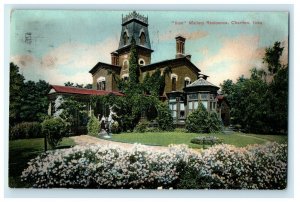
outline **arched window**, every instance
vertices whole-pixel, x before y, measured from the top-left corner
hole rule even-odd
[[[176,91],[176,84],[178,77],[177,75],[172,73],[171,76],[172,87],[172,91]]]
[[[129,67],[129,63],[127,59],[123,61],[123,70],[125,70]]]
[[[140,37],[140,45],[144,45],[146,41],[146,38],[144,32],[141,32]]]
[[[127,45],[129,40],[129,38],[126,32],[124,32],[123,37],[124,45]]]
[[[106,81],[105,77],[101,77],[97,79],[97,90],[106,90]]]
[[[189,77],[185,77],[184,82],[184,87],[185,87],[191,83],[191,79]]]

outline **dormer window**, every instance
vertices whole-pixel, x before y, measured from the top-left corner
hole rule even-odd
[[[123,63],[123,70],[127,70],[129,66],[128,62],[129,64],[128,60],[124,60]]]
[[[172,91],[176,91],[176,84],[178,77],[177,75],[172,73],[171,76],[172,87]]]
[[[129,38],[126,32],[124,32],[123,37],[124,45],[127,45],[129,40]]]
[[[106,90],[106,81],[105,77],[100,77],[97,81],[97,90]]]
[[[146,38],[144,32],[141,32],[140,37],[140,45],[144,45],[146,41]]]
[[[184,83],[184,87],[185,87],[191,83],[191,79],[189,77],[185,77]]]

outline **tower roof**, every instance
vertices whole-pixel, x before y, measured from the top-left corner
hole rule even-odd
[[[122,15],[122,28],[120,37],[119,46],[117,51],[123,48],[129,46],[130,48],[130,43],[133,38],[135,39],[136,43],[136,45],[146,48],[148,51],[153,52],[151,49],[150,39],[148,29],[148,17],[146,17],[140,14],[135,11],[131,12],[133,13],[130,13],[124,17]]]
[[[131,12],[133,13],[130,13],[124,17],[122,15],[122,25],[124,25],[128,23],[133,20],[136,20],[147,25],[148,25],[148,17],[146,17],[140,14],[135,11]]]

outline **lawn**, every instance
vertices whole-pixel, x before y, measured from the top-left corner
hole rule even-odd
[[[130,143],[139,143],[147,145],[167,146],[171,144],[185,144],[192,148],[201,148],[201,146],[194,144],[190,143],[191,139],[195,137],[202,136],[214,136],[223,139],[225,144],[229,144],[234,145],[238,147],[243,147],[250,144],[263,144],[269,141],[275,141],[281,143],[287,142],[287,136],[279,135],[263,135],[238,133],[234,133],[229,135],[221,134],[223,133],[211,134],[206,134],[186,133],[182,131],[175,131],[173,132],[162,132],[150,133],[152,132],[146,133],[126,133],[116,134],[112,136],[112,140],[114,141]]]
[[[14,188],[18,188],[22,187],[23,188],[28,186],[20,181],[20,177],[23,170],[27,167],[27,163],[28,163],[30,159],[34,158],[43,152],[44,152],[44,139],[42,138],[37,138],[33,139],[27,139],[15,140],[9,141],[9,187]],[[64,138],[58,147],[58,149],[63,148],[67,148],[75,145],[74,141],[72,139],[68,138]]]

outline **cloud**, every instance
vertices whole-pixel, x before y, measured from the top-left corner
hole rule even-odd
[[[235,38],[228,38],[223,40],[223,45],[215,55],[211,55],[207,54],[206,58],[202,61],[198,62],[198,67],[201,69],[202,73],[209,75],[209,80],[216,85],[218,85],[227,79],[232,79],[234,82],[240,75],[249,76],[249,69],[255,67],[260,68],[264,68],[264,65],[262,63],[262,58],[266,49],[259,47],[259,42],[260,38],[257,36],[240,36]]]
[[[66,43],[54,48],[39,58],[29,54],[20,55],[16,55],[11,57],[11,61],[20,67],[20,70],[27,80],[32,80],[36,81],[40,79],[45,80],[51,84],[61,84],[61,85],[65,82],[70,81],[76,83],[83,83],[87,84],[92,82],[92,76],[87,72],[99,61],[103,62],[110,63],[110,53],[115,50],[118,46],[117,41],[112,38],[108,38],[103,42],[92,45],[88,44],[71,42],[73,43]]]

